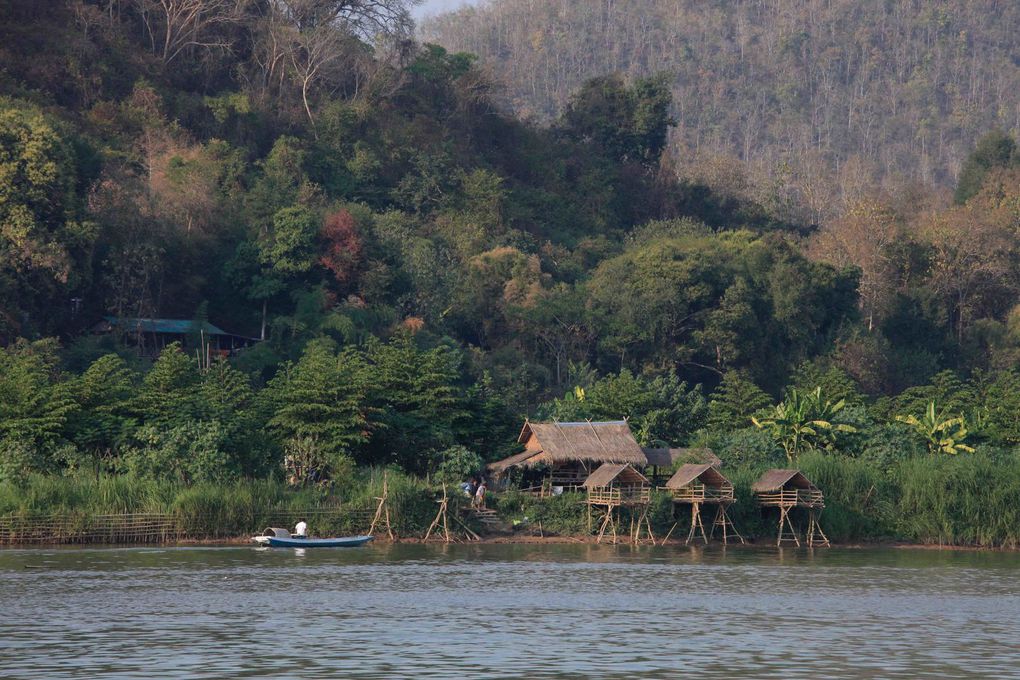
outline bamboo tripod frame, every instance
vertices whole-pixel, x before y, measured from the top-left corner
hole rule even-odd
[[[723,544],[728,546],[729,535],[730,531],[742,544],[746,544],[745,540],[737,530],[731,519],[729,518],[727,510],[727,503],[719,503],[715,519],[710,529],[709,534],[710,539],[714,538],[714,533],[717,527],[721,530]]]
[[[830,546],[830,542],[821,527],[819,521],[821,510],[811,506],[808,510],[808,525],[805,540],[808,547],[822,546],[826,547]],[[780,513],[777,542],[777,546],[782,546],[784,542],[793,542],[798,548],[802,544],[790,517],[790,512],[795,506],[779,506]]]
[[[601,543],[608,532],[612,537],[612,543],[616,544],[618,539],[617,528],[620,522],[619,515],[620,504],[612,504],[600,505],[600,508],[604,507],[597,519],[598,523],[598,532],[596,543]],[[649,540],[653,546],[656,541],[648,514],[648,506],[644,504],[640,506],[642,510],[637,519],[632,516],[629,532],[630,540],[635,544],[639,544],[644,540]],[[593,526],[593,503],[588,503],[588,526],[590,531]],[[642,534],[646,534],[646,538],[642,538]]]
[[[809,520],[807,538],[807,543],[809,547],[815,547],[815,545],[829,547],[831,543],[821,528],[819,521],[821,510],[814,508],[809,508]]]
[[[641,513],[632,531],[632,540],[635,545],[640,544],[642,540],[641,535],[644,530],[652,545],[655,545],[655,538],[648,514],[648,506],[643,504]]]
[[[438,500],[439,506],[437,514],[428,529],[422,541],[427,543],[435,530],[438,538],[440,528],[444,539],[444,543],[451,543],[453,539],[450,533],[448,523],[448,509],[449,499],[447,493],[446,485],[444,483],[442,498]]]
[[[614,511],[616,506],[610,504],[605,506],[605,510],[600,520],[598,535],[596,542],[600,544],[608,529],[612,534],[612,541],[615,545],[617,541],[617,533],[616,528],[617,522],[614,518]],[[590,524],[592,505],[589,503],[589,526]]]
[[[729,517],[726,508],[728,503],[719,503],[715,517],[707,534],[703,522],[700,511],[701,502],[691,502],[691,519],[690,528],[684,544],[689,545],[699,533],[706,546],[714,537],[714,532],[718,526],[721,531],[723,544],[728,545],[730,533],[744,545],[745,540],[737,530]],[[679,525],[679,520],[677,520],[663,539],[661,545],[666,542]]]
[[[793,542],[798,547],[800,547],[800,540],[795,528],[790,518],[790,511],[793,506],[784,506],[779,506],[780,513],[778,530],[777,545],[781,547],[785,541]]]
[[[378,501],[377,508],[369,530],[368,534],[373,536],[377,525],[386,530],[388,536],[391,540],[395,540],[395,536],[392,528],[389,508],[387,503],[388,499],[388,477],[386,471],[384,474],[382,496],[374,499]]]

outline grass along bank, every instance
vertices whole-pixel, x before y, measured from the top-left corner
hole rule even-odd
[[[966,456],[914,457],[883,466],[867,460],[813,453],[802,456],[797,466],[826,493],[823,527],[834,543],[890,542],[1014,549],[1020,547],[1020,460],[1013,456],[995,457],[980,453]],[[16,518],[24,525],[54,517],[70,518],[82,527],[99,516],[145,514],[172,517],[178,537],[196,540],[241,537],[269,525],[292,523],[298,514],[309,514],[313,532],[320,535],[340,535],[366,531],[382,491],[383,470],[364,467],[330,490],[317,488],[295,489],[275,480],[240,480],[234,483],[187,485],[121,476],[29,476],[22,484],[0,483],[0,521]],[[519,537],[535,535],[590,538],[583,494],[570,494],[544,499],[513,491],[492,494],[489,504]],[[423,537],[437,510],[438,484],[390,469],[387,474],[391,520],[397,537],[411,539]],[[756,507],[749,487],[764,469],[754,465],[723,470],[735,485],[737,500],[729,513],[742,535],[765,545],[774,540],[776,514]],[[656,536],[663,537],[674,521],[673,505],[666,493],[654,492],[649,513]],[[467,500],[450,488],[451,516],[465,506]],[[687,518],[685,507],[676,509],[680,524],[673,537],[685,535]],[[631,519],[625,508],[621,520],[624,535]],[[451,530],[461,528],[451,519]]]

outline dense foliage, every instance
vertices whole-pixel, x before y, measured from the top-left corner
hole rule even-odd
[[[364,2],[227,0],[68,0],[0,4],[0,430],[0,478],[17,481],[42,473],[87,471],[190,484],[313,472],[343,485],[367,465],[390,465],[452,481],[511,451],[523,417],[628,419],[643,445],[709,445],[729,464],[749,469],[808,456],[864,461],[884,475],[947,453],[1012,466],[1020,439],[1020,171],[1014,136],[992,131],[967,153],[939,151],[963,166],[956,196],[923,187],[888,194],[859,186],[817,212],[715,182],[707,164],[696,182],[676,170],[702,161],[667,141],[672,127],[690,131],[689,102],[662,76],[627,78],[607,74],[575,83],[548,127],[501,113],[498,88],[473,56],[411,41],[406,0]],[[98,336],[89,331],[102,316],[192,318],[262,340],[225,361],[203,358],[198,336],[157,353],[131,331]],[[817,63],[806,37],[796,53]],[[975,132],[993,121],[978,117],[966,129]],[[973,136],[961,131],[947,149]],[[767,40],[766,25],[749,44]]]

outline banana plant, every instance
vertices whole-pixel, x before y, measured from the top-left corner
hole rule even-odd
[[[852,425],[838,422],[839,414],[845,407],[845,400],[834,402],[823,399],[820,386],[811,392],[803,393],[794,388],[788,391],[784,400],[772,408],[772,412],[761,418],[753,417],[752,421],[755,426],[769,433],[783,449],[789,462],[793,462],[804,450],[819,449],[828,449],[834,447],[839,433],[852,433],[858,431]]]
[[[937,411],[935,401],[931,401],[921,418],[911,415],[897,415],[896,420],[910,426],[921,439],[925,441],[930,454],[944,453],[952,455],[956,455],[962,452],[974,452],[973,448],[963,443],[969,434],[963,416],[947,417],[944,411]]]

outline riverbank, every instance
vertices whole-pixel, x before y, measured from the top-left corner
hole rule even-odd
[[[134,543],[244,539],[268,526],[292,527],[299,518],[306,517],[314,534],[327,536],[368,533],[386,482],[386,504],[394,534],[405,540],[422,538],[435,518],[443,495],[442,484],[393,470],[361,468],[333,487],[293,488],[278,480],[238,480],[226,483],[189,485],[111,475],[32,476],[20,484],[0,483],[0,545]],[[1016,550],[1020,545],[1020,462],[979,455],[917,458],[883,466],[869,460],[815,454],[802,456],[797,466],[826,494],[820,524],[833,544],[931,546],[938,550],[953,547]],[[472,514],[463,495],[451,492],[448,485],[449,529],[464,538],[472,537],[464,527],[492,542],[540,539],[568,542],[594,541],[582,493],[541,498],[513,491],[489,494],[488,504],[495,512],[495,528]],[[776,531],[776,511],[757,507],[750,486],[761,474],[760,466],[746,465],[726,468],[727,477],[734,483],[736,500],[728,512],[740,534],[762,546],[773,543]],[[687,536],[687,509],[675,508],[668,493],[653,491],[646,509],[654,535],[662,538],[680,517],[674,536]],[[617,525],[620,536],[627,536],[633,518],[625,507]],[[806,519],[795,511],[794,520],[802,532]]]
[[[741,550],[778,549],[773,539],[748,540],[745,544],[734,542],[724,545],[718,540],[705,544],[699,540],[686,543],[683,539],[671,538],[664,542],[658,537],[655,543],[645,539],[636,544],[628,538],[622,537],[615,542],[592,535],[552,535],[540,536],[524,534],[510,535],[492,535],[473,538],[458,534],[450,543],[460,545],[602,545],[609,546],[658,547]],[[887,549],[894,550],[922,550],[940,552],[969,552],[1020,553],[1020,548],[916,543],[895,541],[858,541],[845,543],[833,542],[828,549],[853,550]],[[249,534],[215,538],[183,538],[164,542],[134,543],[139,546],[184,547],[237,547],[244,546],[257,547],[251,540],[256,531]],[[0,545],[0,549],[51,549],[58,546],[69,547],[125,547],[124,543],[88,543],[35,542],[31,543],[9,543]],[[397,537],[392,539],[385,535],[376,535],[372,543],[380,545],[445,545],[445,540],[433,538],[427,541],[420,537]],[[785,550],[824,550],[825,548],[808,548],[803,542],[801,546],[789,545],[781,546]]]

